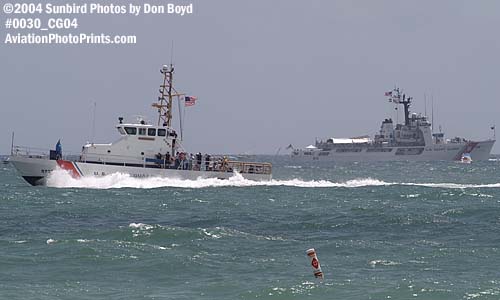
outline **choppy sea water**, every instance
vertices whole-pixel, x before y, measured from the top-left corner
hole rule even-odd
[[[273,162],[274,180],[267,183],[251,182],[236,176],[229,180],[205,179],[186,181],[167,179],[136,179],[120,174],[75,181],[63,172],[56,172],[50,180],[51,187],[31,187],[21,179],[10,165],[0,165],[0,299],[481,299],[500,299],[500,159],[466,165],[450,162],[414,162],[334,164],[330,163],[297,163],[285,157],[258,157]],[[323,281],[315,279],[305,251],[312,247],[316,249],[325,277]]]

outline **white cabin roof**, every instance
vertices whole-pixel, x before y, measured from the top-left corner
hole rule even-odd
[[[136,127],[147,128],[156,127],[151,124],[147,124],[133,123],[122,123],[124,124],[119,124],[115,127]],[[161,128],[163,128],[162,126]]]
[[[330,141],[332,141],[333,144],[345,144],[364,143],[370,143],[372,139],[368,138],[358,138],[354,139],[348,138],[331,138],[327,140]]]

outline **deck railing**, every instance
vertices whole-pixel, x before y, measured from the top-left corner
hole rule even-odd
[[[166,161],[164,157],[162,159],[143,157],[142,158],[129,156],[108,154],[104,155],[92,154],[87,154],[81,155],[72,153],[63,155],[62,159],[81,162],[98,164],[122,166],[128,166],[150,168],[177,169],[182,170],[202,171],[223,172],[231,172],[236,171],[240,173],[253,174],[272,174],[272,165],[269,163],[256,162],[234,161],[227,160],[224,156],[212,156],[209,161],[202,159],[200,165],[198,160],[187,158],[183,160],[173,161]],[[51,149],[46,149],[22,146],[13,146],[13,151],[12,155],[17,156],[42,159],[56,159],[50,156]]]
[[[33,158],[47,158],[48,160],[50,151],[51,150],[47,149],[39,148],[23,146],[15,146],[15,144],[12,148],[12,155],[15,156],[23,156]]]

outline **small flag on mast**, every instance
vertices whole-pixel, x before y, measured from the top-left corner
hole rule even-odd
[[[185,96],[185,105],[186,107],[195,105],[197,98],[198,97],[192,96]]]
[[[389,92],[385,92],[385,96],[392,96],[392,91],[387,91]]]

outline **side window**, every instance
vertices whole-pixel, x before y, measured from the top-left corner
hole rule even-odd
[[[148,136],[156,136],[156,129],[154,128],[149,128],[148,131]]]
[[[138,130],[138,134],[141,135],[146,135],[146,128],[139,128]]]
[[[158,129],[158,136],[166,136],[166,129]]]
[[[121,135],[125,135],[126,134],[125,130],[121,127],[117,127],[118,130]]]
[[[125,127],[125,130],[128,135],[136,135],[137,131],[137,128],[133,127]]]

